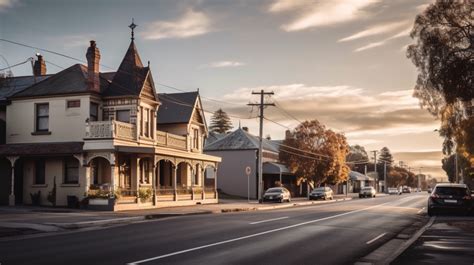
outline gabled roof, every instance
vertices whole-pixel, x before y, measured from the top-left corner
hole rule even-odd
[[[192,117],[193,110],[195,105],[198,98],[198,91],[194,92],[179,93],[167,94],[158,94],[159,101],[162,103],[158,110],[157,117],[157,124],[168,124],[185,123],[189,123]]]
[[[205,146],[204,150],[207,151],[232,150],[253,150],[259,148],[259,138],[251,134],[240,128],[228,134],[224,137]],[[267,139],[263,139],[263,147],[264,151],[268,151],[278,153],[278,149]]]
[[[37,83],[14,95],[13,98],[24,97],[30,97],[51,95],[64,94],[88,92],[87,77],[87,67],[83,65],[79,64],[75,64],[59,72],[42,81]],[[105,80],[101,80],[101,88],[106,85]]]
[[[208,136],[205,141],[205,145],[208,145],[216,141],[221,139],[226,136],[226,134],[222,134],[214,132],[210,131],[212,132],[209,132]]]
[[[104,91],[103,95],[106,96],[131,96],[129,95],[139,96],[148,75],[151,74],[149,67],[144,67],[141,60],[133,40],[132,40],[126,53],[117,71],[113,77],[112,81],[109,87]]]
[[[4,101],[11,96],[24,90],[34,84],[42,81],[50,77],[52,75],[43,75],[41,76],[27,76],[11,77],[4,79],[0,82],[0,101]]]

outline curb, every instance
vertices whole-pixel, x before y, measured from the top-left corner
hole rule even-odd
[[[432,226],[435,220],[435,216],[434,216],[432,217],[431,217],[427,224],[424,226],[418,231],[408,240],[401,245],[393,254],[387,257],[381,264],[389,264],[392,262],[399,256],[409,247],[427,230],[430,226]]]
[[[216,211],[213,213],[226,213],[232,212],[253,211],[263,211],[267,210],[280,209],[293,207],[302,206],[314,205],[323,204],[335,203],[336,202],[352,200],[354,198],[350,197],[347,197],[349,198],[345,198],[327,201],[308,201],[289,204],[278,205],[270,206],[257,207],[249,208],[235,208],[221,209],[220,211]]]
[[[391,263],[416,241],[433,223],[436,217],[431,217],[428,222],[409,238],[404,234],[399,234],[397,235],[381,246],[365,256],[358,261],[353,264],[357,265],[371,265],[375,264],[380,265],[387,265]],[[387,253],[391,253],[387,255]]]
[[[47,225],[55,226],[60,228],[67,229],[77,229],[95,226],[110,224],[115,224],[131,222],[136,221],[141,221],[146,219],[146,216],[138,216],[136,217],[128,217],[120,218],[108,219],[91,221],[87,221],[71,223],[44,223]]]

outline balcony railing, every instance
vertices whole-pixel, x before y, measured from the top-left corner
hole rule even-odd
[[[116,121],[112,120],[113,121],[100,121],[88,122],[86,125],[86,139],[119,139],[137,141],[137,129],[136,125],[128,123]],[[188,140],[187,136],[182,136],[169,133],[161,131],[156,131],[155,144],[159,146],[188,151]]]
[[[156,134],[156,143],[158,146],[162,146],[172,148],[184,150],[188,150],[188,144],[187,137],[185,136],[181,136],[161,131],[157,131]]]
[[[87,123],[86,128],[86,139],[110,139],[115,138],[129,140],[136,140],[136,125],[117,121],[95,121]]]

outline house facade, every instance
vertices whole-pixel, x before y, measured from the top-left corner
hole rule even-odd
[[[259,138],[249,133],[247,128],[243,127],[236,130],[225,135],[213,135],[211,134],[205,146],[205,153],[210,155],[222,157],[222,162],[219,167],[219,171],[218,176],[219,180],[217,188],[224,193],[241,197],[256,199],[258,194],[258,162]],[[292,196],[304,196],[307,190],[305,182],[298,181],[296,176],[284,165],[279,163],[279,147],[277,142],[265,139],[263,139],[263,163],[262,167],[263,171],[263,189],[282,185],[290,190]],[[250,175],[246,174],[246,167],[250,167]]]
[[[7,193],[10,206],[16,203],[64,206],[81,200],[90,206],[101,205],[108,209],[117,210],[217,202],[216,180],[219,157],[203,154],[203,145],[208,133],[199,92],[168,94],[157,94],[149,64],[143,66],[132,36],[132,40],[117,72],[99,72],[100,52],[95,42],[91,41],[86,54],[88,65],[76,64],[53,75],[47,75],[44,59],[40,56],[35,63],[34,76],[27,78],[29,82],[23,80],[22,87],[14,85],[20,78],[12,78],[0,84],[0,92],[5,98],[1,101],[0,118],[5,123],[4,144],[0,145],[0,163],[3,167],[0,186],[7,187],[0,190],[0,202],[6,202]]]

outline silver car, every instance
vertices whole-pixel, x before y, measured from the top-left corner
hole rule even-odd
[[[281,203],[285,201],[289,202],[291,201],[291,197],[290,193],[286,188],[282,187],[273,187],[275,188],[270,188],[267,190],[265,192],[263,196],[263,202],[268,201],[272,201],[279,202]]]
[[[370,186],[366,187],[362,187],[359,193],[359,198],[370,197],[376,197],[376,192],[375,188],[374,188]]]

